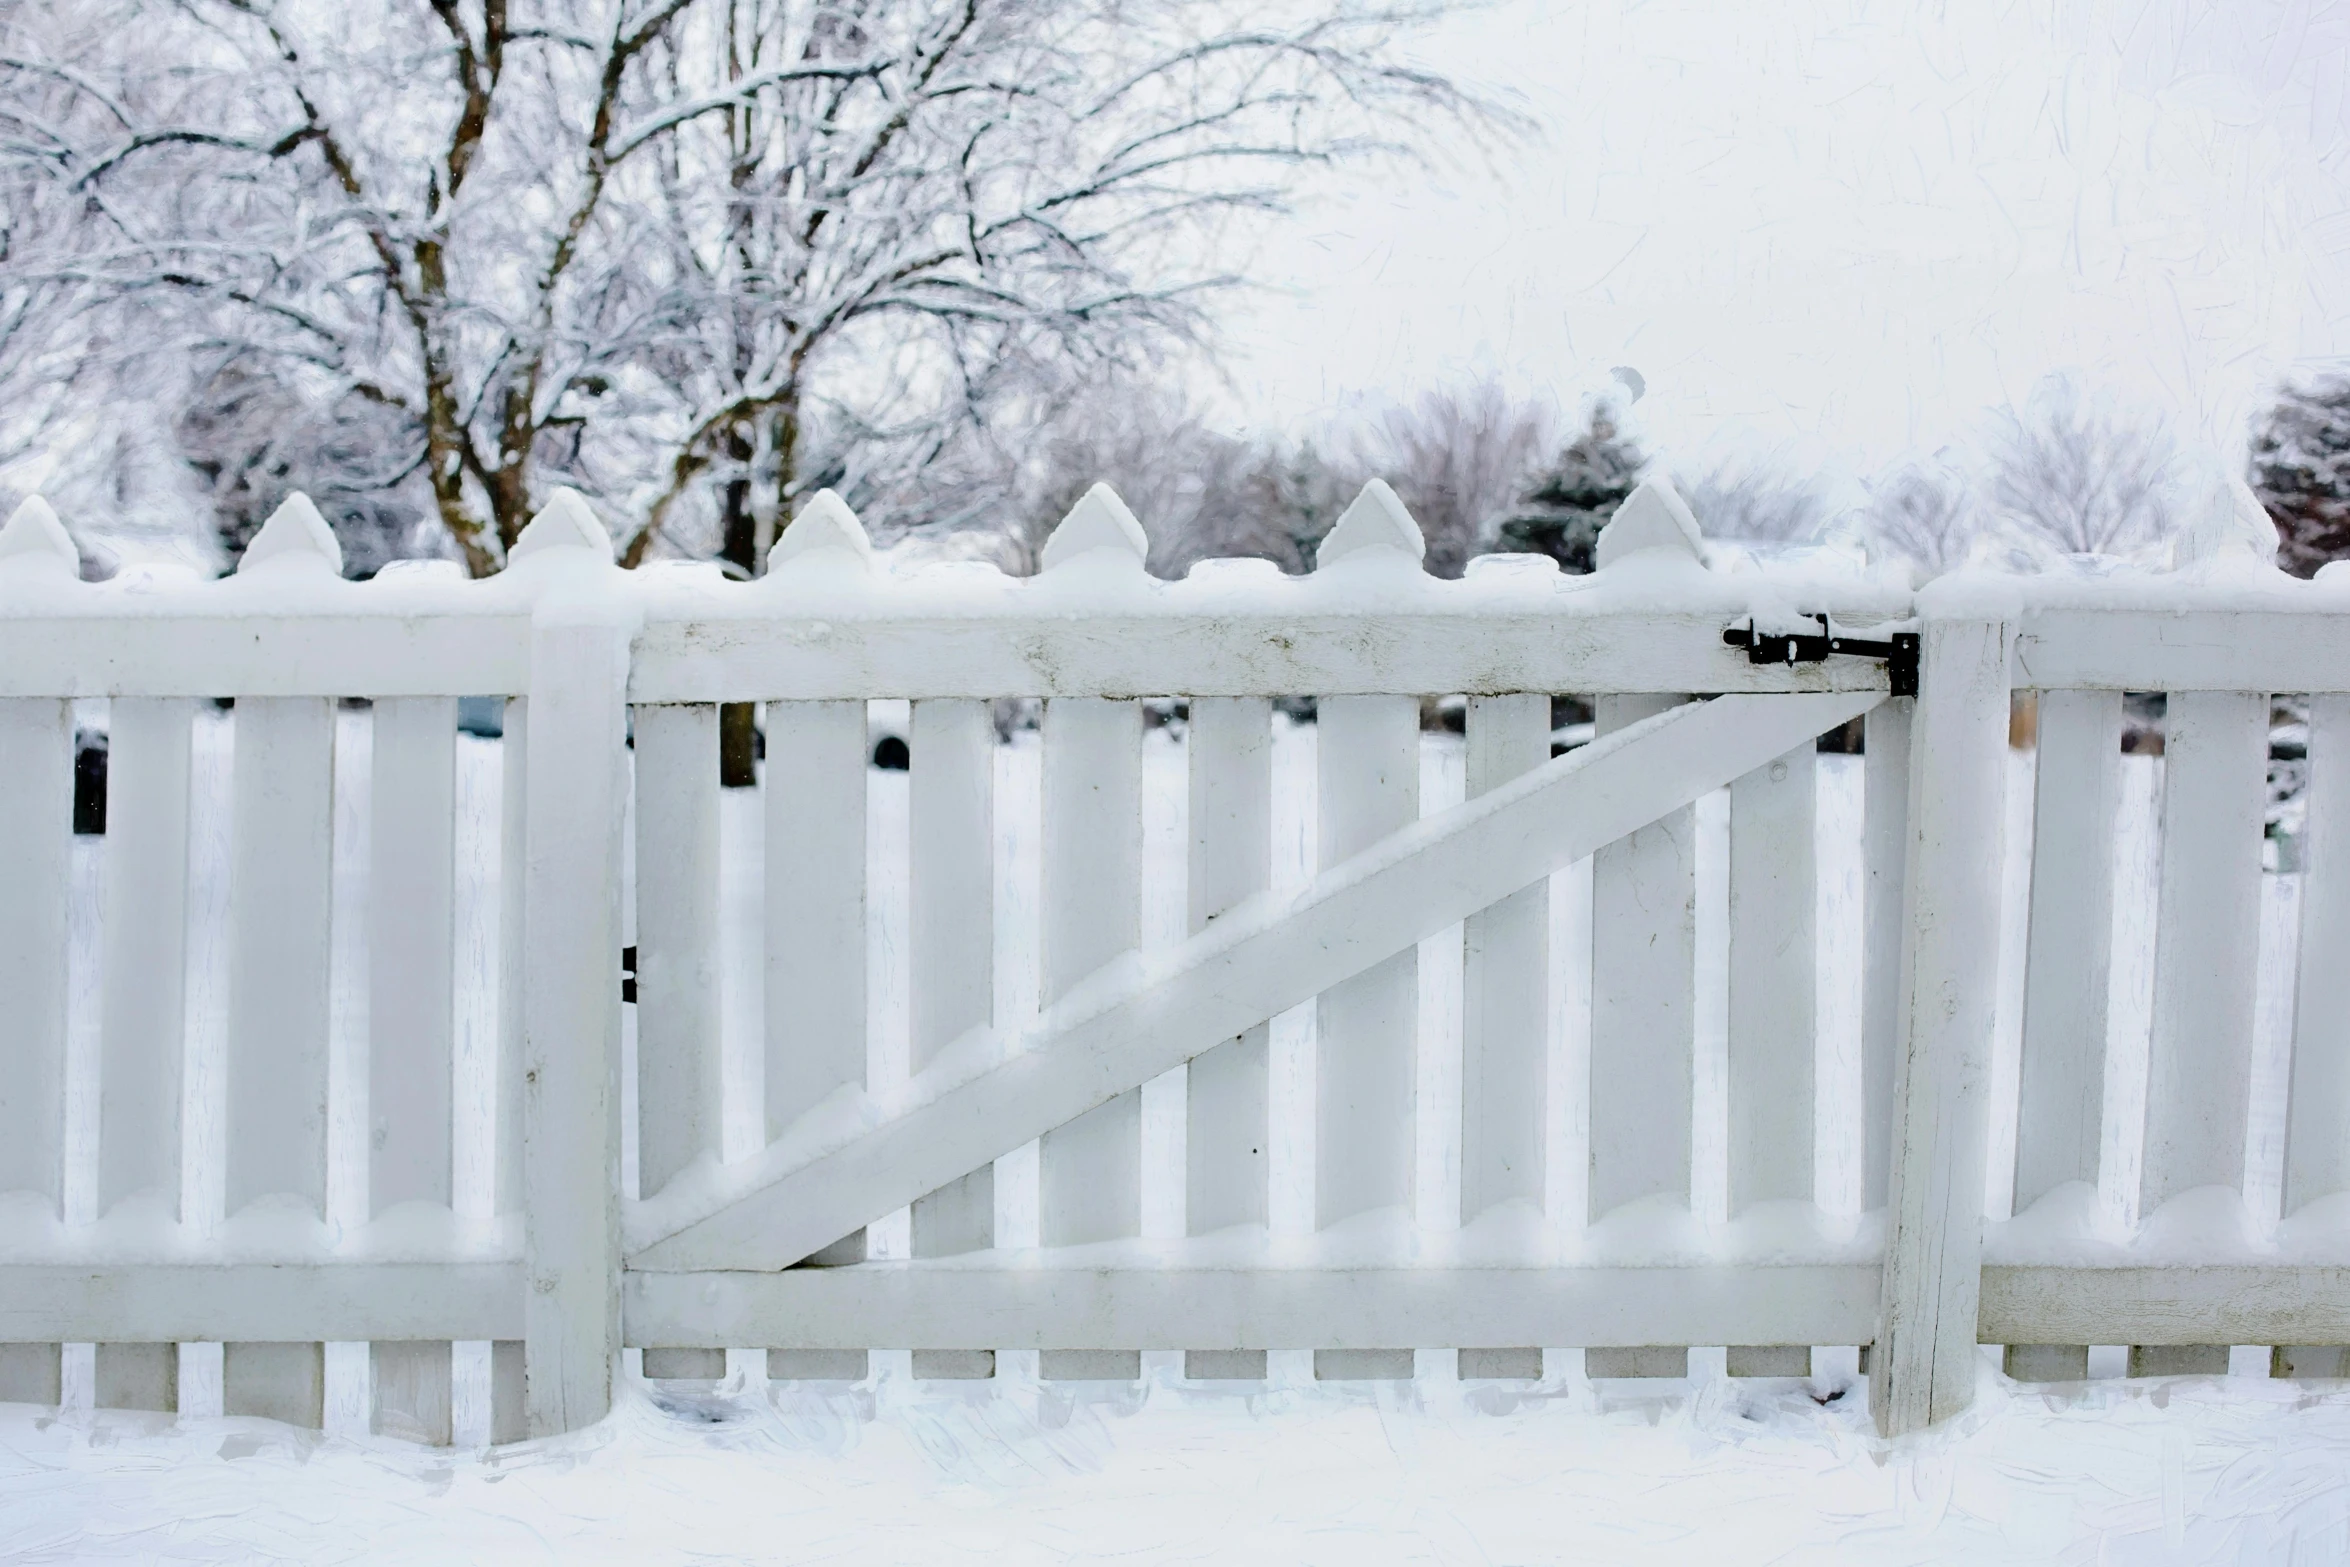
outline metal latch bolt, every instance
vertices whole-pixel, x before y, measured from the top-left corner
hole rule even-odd
[[[1724,629],[1723,640],[1727,645],[1746,648],[1751,664],[1787,664],[1825,661],[1832,654],[1871,658],[1886,662],[1890,695],[1915,697],[1918,693],[1921,638],[1917,632],[1895,632],[1886,640],[1857,638],[1836,633],[1827,614],[1807,616],[1820,627],[1819,633],[1758,633],[1753,620]]]

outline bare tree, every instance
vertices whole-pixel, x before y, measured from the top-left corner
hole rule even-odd
[[[1826,491],[1812,475],[1794,471],[1774,455],[1744,451],[1681,483],[1680,489],[1704,533],[1709,537],[1765,543],[1794,542],[1813,538],[1829,518]]]
[[[59,176],[79,139],[101,133],[115,106],[80,87],[77,54],[89,42],[83,31],[43,12],[0,12],[0,475],[41,453],[61,427],[86,413],[92,403],[91,362],[101,336],[89,309],[92,291],[69,270],[43,265],[70,245],[81,215]],[[43,57],[39,65],[14,57],[28,54]]]
[[[1427,392],[1415,404],[1388,409],[1358,452],[1359,465],[1388,479],[1413,513],[1428,541],[1427,568],[1438,576],[1457,577],[1470,557],[1494,541],[1541,460],[1557,443],[1557,413],[1548,402],[1513,399],[1498,382],[1486,380],[1468,388]]]
[[[2168,534],[2177,520],[2171,481],[2182,454],[2173,433],[2162,418],[2125,409],[2107,396],[2089,396],[2070,375],[2055,374],[2037,384],[2023,409],[2006,408],[1993,417],[1989,438],[1990,500],[2009,524],[2068,554],[2119,554],[2154,543]]]
[[[1123,360],[1200,334],[1224,224],[1284,209],[1302,172],[1405,147],[1429,116],[1476,111],[1448,82],[1398,61],[1392,39],[1431,13],[1339,1],[1294,23],[1178,0],[588,0],[561,7],[514,0],[182,0],[171,6],[114,0],[81,36],[114,44],[63,62],[44,33],[11,25],[5,94],[65,100],[43,115],[42,175],[84,211],[76,243],[23,276],[95,291],[159,324],[139,340],[198,357],[199,380],[297,366],[327,408],[375,405],[398,431],[379,472],[385,495],[417,491],[474,572],[494,571],[549,482],[576,483],[638,521],[622,529],[626,559],[639,560],[670,529],[696,529],[741,569],[755,569],[759,537],[804,489],[931,456],[1064,365]]]
[[[1911,458],[1895,465],[1869,483],[1864,523],[1872,542],[1915,563],[1929,575],[1938,575],[1960,564],[1982,527],[1980,509],[1968,479],[1947,451],[1927,460]]]
[[[948,457],[916,471],[889,503],[889,512],[928,532],[952,531],[980,515],[997,538],[996,559],[1015,575],[1034,572],[1053,528],[1092,484],[1107,481],[1131,505],[1151,542],[1149,569],[1164,577],[1180,577],[1200,560],[1223,557],[1262,557],[1293,573],[1311,570],[1318,544],[1363,481],[1357,467],[1328,459],[1315,444],[1239,436],[1216,428],[1180,391],[1147,381],[1113,377],[1038,411],[1028,425],[963,442]]]

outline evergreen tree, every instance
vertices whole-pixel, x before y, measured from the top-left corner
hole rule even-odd
[[[1604,399],[1594,406],[1586,429],[1537,477],[1499,530],[1499,547],[1503,552],[1547,554],[1568,573],[1587,573],[1594,568],[1594,549],[1599,531],[1634,489],[1647,459],[1635,441],[1620,433],[1616,409]]]
[[[2335,371],[2281,387],[2278,400],[2255,431],[2251,447],[2249,484],[2277,526],[2279,538],[2278,564],[2299,576],[2309,576],[2328,561],[2350,557],[2350,373]]]

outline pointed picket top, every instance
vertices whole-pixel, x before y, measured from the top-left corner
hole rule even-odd
[[[27,496],[0,530],[0,567],[47,565],[79,578],[80,553],[53,509],[41,496]]]
[[[328,525],[308,497],[297,490],[274,511],[246,547],[236,567],[238,574],[278,562],[304,562],[319,566],[339,578],[343,563],[341,550]]]
[[[2227,560],[2274,566],[2279,541],[2274,521],[2241,477],[2229,474],[2204,500],[2180,534],[2174,558],[2175,568]]]
[[[1660,476],[1644,480],[1622,504],[1597,536],[1594,564],[1601,570],[1631,555],[1647,550],[1668,549],[1701,564],[1705,561],[1703,539],[1696,520],[1669,480]]]
[[[1348,557],[1368,553],[1375,557],[1407,558],[1415,565],[1425,557],[1426,543],[1422,531],[1394,490],[1382,479],[1370,479],[1321,542],[1316,555],[1317,570]]]
[[[583,496],[569,487],[557,487],[543,508],[527,523],[509,551],[506,564],[510,567],[534,556],[569,549],[585,549],[594,551],[607,564],[612,558],[612,539]]]
[[[770,550],[767,568],[770,574],[790,562],[814,555],[853,560],[861,566],[871,566],[873,554],[870,538],[856,514],[833,489],[821,488],[779,534]]]
[[[1139,571],[1148,552],[1148,538],[1138,520],[1109,484],[1097,482],[1080,498],[1048,537],[1040,556],[1041,570],[1049,571],[1081,556],[1103,552],[1102,559],[1128,562]]]

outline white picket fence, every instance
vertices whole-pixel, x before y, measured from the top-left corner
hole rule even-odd
[[[1965,1407],[1984,1341],[2021,1376],[2081,1376],[2090,1344],[2131,1344],[2138,1370],[2224,1369],[2231,1344],[2274,1345],[2280,1374],[2335,1375],[2350,1332],[2350,998],[2336,994],[2350,876],[2327,876],[2349,791],[2350,588],[2290,581],[2223,548],[2175,573],[1948,578],[1920,593],[1822,549],[1763,559],[1707,547],[1661,483],[1610,523],[1592,577],[1500,556],[1447,583],[1421,571],[1419,532],[1383,485],[1365,491],[1300,580],[1244,560],[1148,579],[1139,527],[1105,489],[1079,504],[1026,581],[968,562],[886,572],[839,501],[819,496],[748,585],[696,566],[622,572],[577,498],[559,495],[492,581],[411,567],[352,585],[308,503],[288,503],[227,580],[79,582],[65,535],[36,502],[0,531],[0,1172],[0,1396],[55,1401],[75,1374],[100,1406],[165,1409],[209,1375],[223,1409],[319,1424],[337,1378],[366,1390],[378,1426],[432,1440],[561,1432],[602,1416],[626,1345],[651,1376],[861,1377],[903,1351],[915,1376],[989,1376],[1015,1353],[1046,1378],[1136,1378],[1151,1354],[1198,1378],[1254,1380],[1299,1353],[1320,1377],[1537,1376],[1679,1376],[1710,1345],[1734,1375],[1793,1375],[1865,1346],[1880,1425],[1907,1431]],[[2157,943],[2143,1043],[2114,953],[2134,882],[2116,852],[2122,691],[2167,692]],[[2313,699],[2298,930],[2264,896],[2261,839],[2271,694]],[[2283,1222],[2245,1202],[2260,973],[2295,974]],[[2028,906],[2002,912],[2011,687],[2041,692]],[[70,836],[76,716],[111,737],[104,848]],[[1467,697],[1458,804],[1423,791],[1422,698]],[[719,789],[719,703],[760,702],[767,758],[757,791]],[[875,702],[905,703],[909,772],[872,769]],[[1551,693],[1591,697],[1598,739],[1553,756]],[[1992,1094],[2004,987],[2021,1001],[2017,1099]],[[2012,1135],[2016,1219],[1985,1224],[1986,1156]],[[1863,884],[1856,929],[1819,929],[1823,865]],[[1041,737],[1001,744],[990,702],[1041,699]],[[504,699],[503,739],[458,738],[459,697]],[[1859,778],[1814,737],[1866,716]],[[1812,632],[1815,614],[1867,649],[1724,640]],[[1146,698],[1183,701],[1181,731],[1146,728]]]

